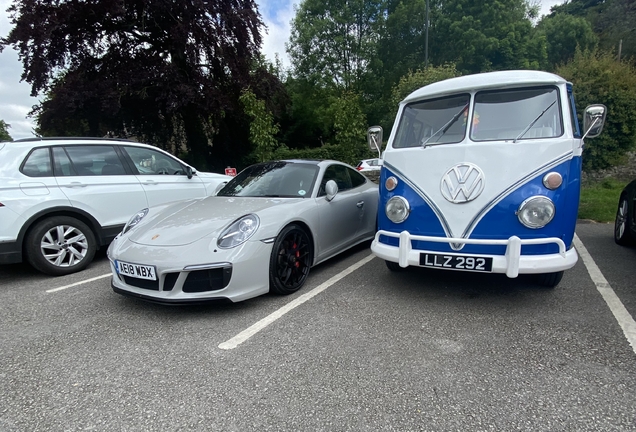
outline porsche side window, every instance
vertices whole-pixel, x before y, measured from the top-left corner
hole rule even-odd
[[[334,180],[338,186],[338,191],[341,192],[352,188],[352,184],[349,172],[350,169],[345,166],[341,165],[330,165],[325,171],[321,184],[319,192],[319,196],[323,196],[326,194],[325,189],[326,183],[330,180]]]
[[[366,177],[358,172],[349,168],[347,168],[351,181],[352,188],[355,188],[360,186],[366,183]],[[378,161],[374,161],[376,166],[378,165]]]
[[[49,151],[49,147],[45,148],[39,148],[33,151],[24,162],[20,171],[24,174],[30,177],[46,177],[53,176]]]

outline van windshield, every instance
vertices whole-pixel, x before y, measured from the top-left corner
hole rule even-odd
[[[485,91],[476,93],[470,135],[471,140],[478,141],[509,140],[514,141],[557,137],[562,135],[563,131],[561,112],[557,87],[539,87],[537,88],[511,89],[501,91]]]
[[[393,147],[397,148],[414,147],[426,145],[434,145],[460,142],[464,139],[466,132],[466,119],[470,98],[470,94],[461,94],[448,97],[417,102],[409,104],[403,110]]]

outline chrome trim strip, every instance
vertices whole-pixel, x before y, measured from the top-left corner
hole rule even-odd
[[[543,171],[547,171],[568,160],[573,159],[573,151],[568,151],[567,153],[551,161],[535,170],[511,185],[487,204],[482,209],[471,221],[467,226],[461,237],[466,239],[470,235],[478,223],[488,211],[492,209],[499,202],[509,195],[511,191],[518,188],[531,180]]]
[[[427,196],[427,194],[414,183],[405,175],[401,171],[391,164],[384,161],[383,165],[387,167],[396,175],[413,189],[429,206],[434,212],[437,216],[447,237],[453,237],[453,234],[449,226],[449,225],[441,211],[433,201],[432,199]]]
[[[203,264],[186,266],[182,269],[185,271],[203,270],[212,269],[232,267],[232,263],[228,262],[221,262],[219,263],[215,263]]]

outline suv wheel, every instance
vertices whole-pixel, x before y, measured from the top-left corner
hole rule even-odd
[[[95,237],[91,229],[84,223],[72,217],[64,216],[56,216],[38,222],[27,235],[25,247],[28,261],[35,269],[49,275],[58,276],[69,274],[82,270],[93,260],[97,246]]]

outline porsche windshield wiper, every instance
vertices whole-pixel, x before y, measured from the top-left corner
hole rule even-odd
[[[429,140],[436,136],[438,133],[442,132],[439,138],[441,138],[446,132],[457,120],[461,115],[468,107],[469,103],[465,104],[461,110],[457,113],[444,125],[428,138],[422,143],[422,147],[425,148]]]
[[[532,128],[532,126],[556,103],[556,99],[546,108],[528,125],[513,141],[513,143],[515,143]]]

